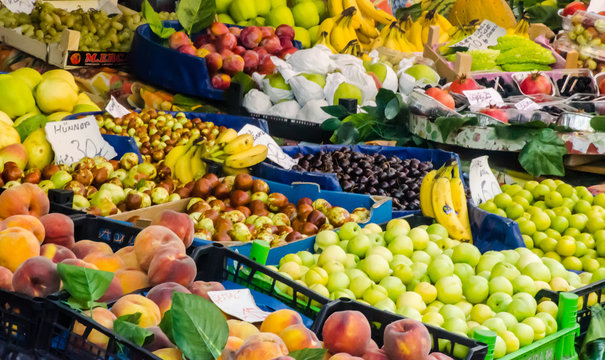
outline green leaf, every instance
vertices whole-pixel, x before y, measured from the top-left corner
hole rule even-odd
[[[208,27],[213,22],[216,12],[216,4],[214,0],[181,0],[176,11],[177,17],[187,34],[191,35],[199,32]]]
[[[201,100],[199,99],[180,94],[175,94],[173,98],[173,104],[177,105],[192,106],[203,104]]]
[[[556,33],[562,28],[562,21],[561,17],[557,14],[558,8],[550,6],[534,5],[525,9],[526,14],[528,15],[531,23],[543,23]]]
[[[321,109],[328,114],[338,119],[342,119],[346,117],[350,114],[346,108],[344,106],[340,105],[333,105],[329,106],[325,106]]]
[[[142,314],[139,312],[134,312],[136,313],[123,315],[117,318],[119,320],[125,321],[133,324],[138,325]]]
[[[396,94],[392,91],[384,88],[380,88],[378,92],[375,99],[376,105],[380,114],[383,114],[385,109],[387,105],[392,99],[396,97]]]
[[[398,97],[393,97],[387,104],[384,110],[384,115],[387,120],[391,120],[395,118],[399,113],[401,108],[400,107],[400,101]]]
[[[398,19],[405,19],[409,16],[411,16],[413,21],[415,21],[421,16],[422,12],[421,2],[418,2],[408,7],[400,7],[396,10],[395,17]]]
[[[144,19],[146,20],[150,27],[153,33],[163,39],[170,37],[176,30],[173,28],[163,26],[163,23],[158,14],[149,3],[148,0],[144,0],[141,7],[141,11]]]
[[[324,130],[329,131],[333,131],[337,130],[340,126],[341,125],[341,121],[337,118],[333,117],[325,120],[322,122],[321,127]]]
[[[15,128],[19,135],[22,143],[32,132],[44,126],[49,120],[45,116],[41,114],[37,114],[26,119],[17,126]]]
[[[159,326],[162,331],[168,338],[172,343],[176,343],[175,342],[172,330],[172,319],[171,310],[167,310],[164,314],[160,323]]]
[[[296,360],[322,360],[327,351],[326,349],[318,348],[306,348],[308,349],[303,349],[290,352],[288,355]]]
[[[605,132],[605,116],[596,116],[592,118],[590,122],[591,127],[596,131],[601,132]]]
[[[452,131],[455,131],[466,125],[472,126],[477,124],[477,117],[438,117],[435,121],[435,125],[437,126],[442,137],[442,141],[445,141]]]
[[[358,142],[359,136],[359,131],[352,122],[348,122],[343,124],[342,124],[340,128],[335,132],[336,138],[338,144],[354,144]]]
[[[112,272],[97,270],[60,263],[56,267],[63,284],[63,288],[80,304],[87,303],[91,305],[90,307],[94,306],[94,302],[100,298],[105,292],[109,286],[114,276]]]
[[[511,124],[507,125],[503,124],[493,125],[497,137],[510,140],[528,139],[532,137],[541,130],[548,126],[543,122],[535,120],[525,123],[515,124]]]
[[[222,313],[216,305],[202,297],[196,295],[174,292],[172,300],[171,313],[173,325],[172,332],[177,345],[182,351],[184,356],[191,360],[210,360],[218,358],[221,354],[227,342],[229,331],[226,321]]]
[[[546,175],[563,176],[565,173],[563,162],[563,157],[567,152],[564,141],[558,137],[556,131],[548,128],[541,130],[526,143],[519,155],[519,161],[523,168],[530,174],[536,177]]]
[[[119,318],[113,321],[113,331],[118,334],[131,341],[139,346],[149,343],[154,340],[154,333],[131,322]],[[139,315],[140,318],[140,312]]]

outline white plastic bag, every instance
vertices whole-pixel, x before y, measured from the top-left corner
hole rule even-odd
[[[297,114],[296,119],[303,120],[322,124],[321,123],[327,119],[332,117],[324,111],[321,107],[328,106],[328,102],[323,99],[319,100],[312,100],[306,103]]]
[[[244,96],[243,103],[243,107],[250,113],[261,114],[265,114],[271,108],[272,104],[269,96],[260,91],[256,89],[252,89]]]
[[[286,61],[297,73],[315,73],[324,75],[328,73],[332,65],[332,61],[330,57],[332,53],[326,46],[319,45],[312,48],[300,50],[293,53]]]
[[[309,80],[302,75],[298,75],[290,79],[289,85],[291,86],[293,94],[298,102],[303,105],[312,100],[324,100],[324,94],[323,89],[320,85],[313,81]]]
[[[362,101],[360,105],[365,106],[367,101],[374,100],[378,92],[376,85],[372,76],[368,75],[363,66],[359,67],[355,65],[347,65],[342,68],[341,71],[347,83],[350,83],[356,86],[361,90],[362,94]]]
[[[288,101],[284,101],[274,105],[267,111],[266,115],[271,115],[283,117],[285,118],[296,119],[296,117],[301,108],[297,101],[293,100]]]
[[[345,82],[345,77],[341,73],[337,72],[335,73],[331,73],[327,75],[326,80],[326,84],[323,89],[325,98],[329,105],[333,105],[334,94],[339,85],[343,82]]]

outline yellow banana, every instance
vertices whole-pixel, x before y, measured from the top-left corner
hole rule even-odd
[[[166,155],[166,156],[164,160],[164,164],[168,167],[173,171],[174,171],[174,167],[179,157],[186,153],[189,147],[186,145],[180,145],[175,147]]]
[[[376,27],[374,20],[367,18],[361,18],[361,24],[359,29],[358,34],[360,33],[364,35],[369,38],[375,38],[379,36],[380,34]]]
[[[357,6],[357,4],[355,0],[343,0],[343,8],[346,9],[353,7],[356,10],[352,17],[352,24],[354,29],[356,30],[360,28],[361,27],[361,23],[363,19]]]
[[[205,149],[199,145],[191,160],[191,171],[193,175],[193,179],[196,180],[205,175],[206,171],[206,163],[202,159],[203,154]]]
[[[467,201],[464,187],[462,182],[459,176],[459,170],[457,164],[453,171],[453,177],[450,181],[451,192],[453,204],[455,210],[458,218],[460,222],[465,229],[466,233],[471,234],[472,239],[469,216],[468,214]]]
[[[330,35],[330,42],[334,48],[337,52],[341,52],[346,46],[350,41],[357,39],[356,33],[352,26],[352,15],[356,12],[355,8],[351,7],[344,10],[341,15],[339,19],[333,29]]]
[[[449,34],[450,29],[454,26],[449,22],[449,20],[440,14],[436,12],[434,16],[435,16],[437,24],[439,25],[442,31],[444,31]]]
[[[381,29],[380,34],[379,36],[383,38],[384,39],[386,38],[391,28],[392,25],[393,27],[393,23],[396,23],[396,21],[394,21],[385,26]]]
[[[528,17],[524,16],[517,24],[515,27],[507,30],[507,35],[514,35],[521,36],[527,38],[529,38],[528,29],[529,31],[529,24]]]
[[[397,28],[396,31],[396,36],[398,40],[400,47],[401,51],[408,53],[417,52],[415,51],[420,51],[420,50],[416,48],[416,46],[408,41],[405,35],[405,32],[399,28]]]
[[[437,170],[432,170],[424,176],[423,180],[422,180],[419,192],[421,210],[423,215],[429,217],[436,217],[432,206],[431,195],[432,197],[432,188],[434,184],[437,174]]]
[[[237,137],[238,135],[237,131],[231,128],[227,128],[227,129],[220,132],[217,137],[215,142],[220,146],[223,146]]]
[[[344,9],[342,0],[328,0],[327,4],[328,10],[330,17],[334,17],[340,15]]]
[[[227,143],[223,150],[227,154],[231,155],[232,154],[240,153],[252,148],[254,141],[254,137],[250,134],[243,134],[238,136],[234,139]]]
[[[394,50],[401,51],[402,51],[399,41],[397,31],[398,26],[397,23],[394,23],[390,25],[390,29],[385,39],[384,40],[383,46]]]
[[[336,22],[336,18],[335,17],[331,17],[324,20],[323,20],[318,29],[318,34],[323,34],[321,33],[326,32],[329,38],[329,36]]]
[[[186,184],[194,179],[194,175],[191,168],[191,164],[192,158],[196,151],[198,147],[191,147],[187,152],[178,159],[175,165],[175,173],[174,171],[176,177],[182,184]]]
[[[325,46],[333,52],[331,53],[337,53],[329,41],[329,38],[328,33],[324,31],[319,34],[319,37],[317,42],[316,45],[323,45]]]
[[[249,174],[249,169],[247,168],[230,168],[232,167],[223,166],[222,168],[222,172],[224,176],[243,174]]]
[[[372,39],[368,37],[360,31],[357,31],[357,36],[360,44],[364,45],[368,44],[369,45],[372,41]]]
[[[438,43],[445,43],[449,40],[449,36],[447,30],[443,29],[437,21],[436,12],[433,10],[430,11],[425,11],[417,21],[419,22],[422,28],[422,43],[424,44],[428,41],[428,37],[430,26],[434,25],[438,25],[440,28]]]
[[[470,241],[470,234],[462,224],[458,218],[454,208],[450,184],[450,180],[446,177],[440,177],[435,180],[432,191],[432,204],[436,220],[448,230],[448,233],[453,239]]]
[[[419,51],[423,51],[424,45],[423,47],[422,36],[422,27],[419,22],[413,22],[410,26],[409,30],[406,31],[406,35],[410,43],[414,44],[414,45],[418,50]]]
[[[364,17],[373,19],[375,21],[388,26],[391,22],[396,21],[395,17],[393,15],[389,14],[383,10],[375,8],[374,4],[369,0],[356,0],[357,6],[361,12],[361,15]]]
[[[384,39],[382,36],[378,36],[373,42],[371,48],[372,50],[383,46],[384,44]]]
[[[268,150],[265,145],[256,145],[248,150],[237,154],[231,155],[225,159],[225,166],[233,168],[238,169],[246,168],[257,164],[263,161],[267,156]]]

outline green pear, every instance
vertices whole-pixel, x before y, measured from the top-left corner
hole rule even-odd
[[[42,169],[53,161],[54,157],[54,153],[50,144],[46,138],[46,133],[44,128],[39,128],[30,134],[23,143],[28,153],[28,168],[35,168]]]
[[[244,0],[233,0],[229,7],[229,12],[231,16],[237,23],[250,19],[255,18],[257,14],[254,1]]]
[[[303,48],[310,48],[311,38],[308,30],[304,28],[300,27],[294,27],[295,33],[294,41],[295,40],[297,40],[301,42]]]
[[[348,98],[356,99],[358,104],[362,104],[362,93],[360,89],[355,85],[343,82],[337,88],[334,94],[333,104],[338,105],[341,98],[343,99]]]
[[[271,2],[271,9],[276,9],[281,7],[288,6],[287,1],[288,0],[270,0]]]
[[[267,20],[263,17],[261,17],[259,16],[252,20],[253,23],[257,26],[264,26],[266,21]]]
[[[324,76],[320,74],[312,74],[305,73],[301,74],[303,76],[308,80],[312,81],[316,83],[322,88],[324,87],[326,82]]]
[[[267,15],[271,9],[272,5],[270,0],[256,0],[254,1],[256,10],[258,16],[262,16],[263,17]]]
[[[227,12],[232,1],[233,0],[215,0],[216,8],[216,13],[218,14],[222,14]]]
[[[308,29],[319,24],[319,16],[317,8],[313,2],[309,1],[310,2],[302,2],[296,5],[292,8],[292,12],[296,26]]]
[[[291,90],[291,89],[290,85],[286,83],[284,79],[280,73],[275,73],[267,76],[268,77],[270,86],[276,88],[286,90]]]
[[[229,24],[235,24],[235,22],[231,17],[231,16],[225,13],[220,13],[222,14],[218,14],[218,21],[222,23]]]
[[[266,24],[270,26],[276,27],[282,24],[286,24],[292,27],[295,25],[293,16],[291,10],[287,6],[277,7],[272,6],[272,9],[269,13],[266,18]],[[242,0],[245,1],[250,1],[248,0]]]
[[[377,77],[381,83],[385,80],[387,74],[387,70],[386,65],[383,64],[379,62],[376,63],[368,65],[370,66],[366,70],[370,73],[374,73]]]
[[[428,66],[423,64],[417,64],[408,68],[405,72],[406,73],[412,76],[417,80],[423,80],[430,83],[436,83],[439,81],[439,77],[435,70]]]
[[[244,27],[253,26],[254,24],[250,21],[244,20],[246,21],[241,21],[236,23],[236,25]]]
[[[251,76],[243,72],[238,72],[231,78],[231,82],[234,83],[239,83],[242,87],[244,94],[248,92],[250,90],[255,87],[255,83]]]
[[[311,45],[311,46],[315,45],[318,39],[319,35],[319,24],[308,29],[310,37]]]
[[[315,5],[317,9],[317,11],[319,15],[320,21],[322,21],[326,18],[330,16],[329,15],[325,2],[321,0],[314,0],[313,2]]]

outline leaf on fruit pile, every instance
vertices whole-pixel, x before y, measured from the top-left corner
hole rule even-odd
[[[349,115],[351,114],[348,111],[344,106],[340,105],[329,105],[331,106],[326,106],[322,107],[322,110],[328,114],[334,117],[339,119],[343,119]]]
[[[472,126],[477,124],[477,117],[439,117],[435,119],[435,124],[438,128],[442,137],[442,141],[445,141],[452,131],[455,131],[466,125]]]
[[[591,118],[590,124],[593,129],[598,132],[605,132],[605,116],[594,116],[596,117]]]
[[[209,26],[213,22],[216,11],[216,4],[214,0],[181,0],[176,11],[177,17],[187,34],[191,35],[200,32]]]
[[[37,114],[28,118],[22,122],[17,126],[15,128],[19,135],[22,142],[33,132],[46,124],[49,120],[45,116],[41,114]]]
[[[171,306],[172,332],[176,345],[182,350],[184,356],[191,360],[212,360],[218,358],[221,354],[227,342],[229,331],[225,318],[222,313],[216,305],[210,301],[202,297],[196,295],[181,293],[174,293]]]
[[[546,175],[563,176],[565,173],[563,162],[563,157],[567,152],[564,141],[558,137],[556,131],[546,127],[530,139],[524,146],[519,155],[519,161],[523,168],[530,174],[536,177]]]
[[[308,349],[303,349],[290,352],[288,355],[289,356],[297,360],[319,360],[323,359],[324,355],[326,354],[327,350],[322,348],[306,348]]]
[[[110,272],[92,269],[60,263],[57,266],[57,270],[62,281],[64,289],[71,295],[72,303],[78,303],[83,309],[87,308],[91,308],[96,304],[95,301],[99,299],[105,293],[115,275]]]
[[[152,32],[158,36],[163,39],[169,38],[176,30],[173,28],[168,27],[164,27],[162,21],[157,13],[149,3],[148,0],[144,0],[142,5],[141,10],[143,17],[149,25]]]
[[[162,331],[168,338],[172,343],[175,343],[172,330],[172,321],[171,310],[167,310],[164,314],[160,323],[159,326]]]
[[[142,314],[139,312],[135,312],[137,313],[120,316],[113,323],[113,331],[125,338],[140,346],[150,343],[154,340],[154,333],[142,327],[138,326]]]

